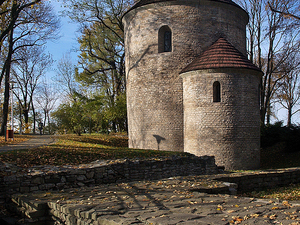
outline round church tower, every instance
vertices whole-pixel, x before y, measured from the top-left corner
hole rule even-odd
[[[184,130],[184,150],[198,156],[207,155],[214,155],[217,166],[225,166],[225,169],[258,169],[260,165],[260,122],[259,105],[260,81],[262,74],[259,68],[254,65],[240,52],[224,38],[222,36],[181,72],[181,76],[183,80]]]
[[[225,38],[242,54],[246,55],[246,25],[248,21],[248,15],[244,10],[230,0],[142,0],[137,3],[124,15],[123,20],[125,37],[126,70],[129,147],[133,148],[184,151],[183,87],[182,79],[179,75],[182,69],[216,41],[221,36]]]

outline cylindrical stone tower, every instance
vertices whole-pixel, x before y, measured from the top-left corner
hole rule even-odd
[[[141,0],[126,13],[123,18],[125,37],[126,70],[129,147],[133,148],[184,151],[183,92],[182,79],[179,75],[180,71],[197,56],[214,43],[220,36],[224,37],[242,53],[246,56],[246,25],[248,21],[248,15],[244,10],[230,0]]]
[[[183,70],[181,74],[183,81],[184,127],[184,150],[198,156],[205,155],[214,155],[216,160],[216,164],[220,166],[225,166],[225,169],[258,169],[260,165],[260,125],[259,102],[260,87],[259,86],[262,72],[224,38],[219,38],[214,44],[205,51]]]

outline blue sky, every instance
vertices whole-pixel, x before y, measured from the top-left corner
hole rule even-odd
[[[60,16],[60,21],[61,19],[60,37],[59,39],[50,41],[47,42],[46,47],[47,47],[46,52],[49,52],[52,56],[54,60],[54,63],[52,67],[52,70],[47,73],[47,78],[49,79],[53,76],[55,75],[55,70],[57,62],[62,58],[63,54],[65,54],[69,52],[71,52],[71,56],[74,64],[77,64],[77,53],[75,52],[79,47],[78,43],[77,42],[78,33],[76,32],[78,29],[78,25],[71,21],[69,18]],[[55,12],[58,16],[59,15],[61,14],[59,12],[63,9],[60,7],[61,3],[56,0],[52,0],[51,3],[54,7]]]
[[[77,33],[78,25],[70,20],[69,18],[65,17],[61,17],[61,23],[60,36],[61,36],[58,40],[50,41],[46,44],[47,48],[46,51],[50,53],[54,59],[54,63],[52,67],[52,70],[48,71],[47,76],[47,80],[51,82],[51,77],[55,76],[55,70],[57,63],[62,57],[65,53],[71,52],[72,62],[77,65],[77,54],[75,50],[79,48],[79,44],[77,42],[77,38],[79,34]],[[287,115],[287,111],[279,105],[278,104],[276,108],[278,119],[283,121],[286,122]],[[57,15],[60,15],[59,11],[62,11],[61,4],[59,0],[50,0],[54,7],[54,9]],[[299,114],[293,115],[293,122],[299,123]]]

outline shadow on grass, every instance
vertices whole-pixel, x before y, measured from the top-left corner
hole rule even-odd
[[[92,146],[93,147],[81,146],[69,146],[57,143],[50,146],[46,146],[33,149],[13,151],[7,152],[0,154],[0,160],[4,162],[16,164],[21,167],[25,168],[33,166],[44,165],[74,165],[85,164],[90,163],[97,160],[106,160],[125,159],[123,158],[132,159],[137,158],[142,159],[160,157],[164,157],[174,155],[186,155],[185,153],[169,152],[166,151],[148,150],[131,149],[124,147],[118,147],[104,146],[107,148]]]
[[[71,134],[73,135],[63,135],[58,137],[63,140],[67,140],[76,141],[84,143],[98,144],[111,146],[116,147],[128,147],[128,138],[125,136],[117,136],[101,134],[97,135],[80,135],[82,136],[75,135]]]

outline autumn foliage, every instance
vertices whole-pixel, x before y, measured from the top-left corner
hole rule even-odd
[[[46,165],[73,165],[86,164],[98,160],[111,160],[129,158],[148,158],[175,155],[184,155],[185,153],[168,152],[164,151],[130,149],[127,147],[128,139],[126,135],[106,135],[102,134],[92,135],[84,135],[80,136],[73,134],[75,135],[62,135],[57,138],[57,142],[51,145],[27,150],[10,151],[0,154],[0,161],[16,165],[23,168],[28,168],[33,166]]]

